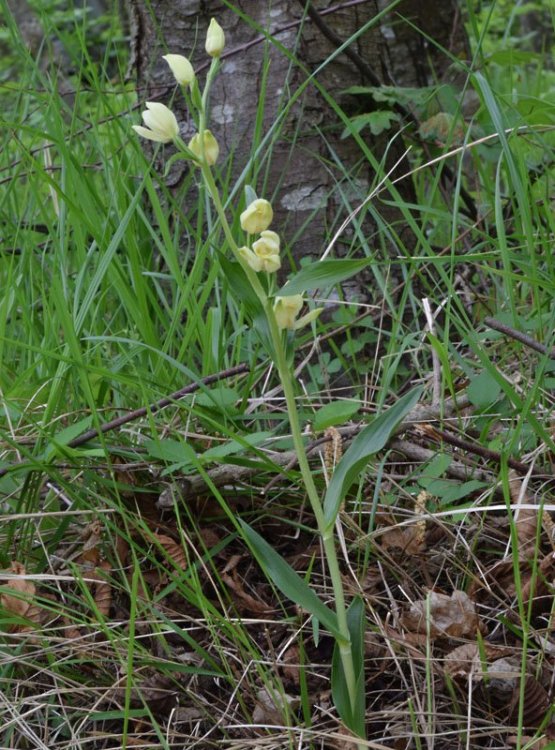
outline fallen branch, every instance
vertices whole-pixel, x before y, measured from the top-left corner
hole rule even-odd
[[[504,334],[522,343],[526,346],[540,353],[548,355],[550,359],[555,359],[555,347],[550,349],[526,334],[512,328],[490,317],[485,317],[484,322],[487,326]]]
[[[502,461],[502,457],[500,453],[491,449],[486,448],[480,445],[459,437],[451,433],[440,430],[430,425],[421,425],[420,430],[428,437],[435,441],[443,441],[458,448],[495,462],[501,466]],[[509,457],[507,461],[508,466],[522,473],[526,473],[529,469],[529,465]]]
[[[186,477],[181,477],[179,481],[162,492],[157,503],[159,508],[173,507],[175,497],[181,499],[206,492],[210,486],[220,487],[244,482],[266,470],[271,471],[272,465],[266,465],[262,462],[256,467],[238,466],[234,464],[223,464],[207,471],[204,475],[197,474]],[[394,434],[399,434],[416,423],[427,422],[452,413],[469,405],[469,399],[464,393],[455,401],[448,399],[443,406],[438,407],[417,405],[398,426]],[[267,451],[268,463],[284,468],[260,492],[264,494],[289,471],[297,465],[296,451],[274,452]],[[352,424],[336,429],[344,441],[352,440],[367,424]],[[323,436],[309,443],[306,450],[309,456],[318,448],[328,442],[332,438]]]
[[[99,427],[88,430],[67,443],[67,447],[72,448],[78,447],[101,435],[113,430],[117,429],[126,424],[141,418],[148,414],[152,414],[205,386],[210,385],[215,382],[248,372],[250,367],[245,363],[205,377],[147,406],[139,408],[103,424]],[[0,468],[0,478],[13,469],[29,464],[25,461],[20,461]]]

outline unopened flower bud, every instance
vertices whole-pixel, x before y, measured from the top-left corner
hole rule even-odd
[[[264,199],[256,199],[241,213],[240,220],[241,226],[243,230],[250,234],[256,234],[267,230],[270,225],[273,218],[273,211],[270,203]]]
[[[216,20],[212,17],[207,33],[205,48],[208,55],[216,58],[220,56],[225,46],[225,35],[223,30]]]
[[[192,66],[189,60],[184,56],[176,54],[169,54],[162,57],[167,62],[176,81],[181,85],[186,86],[192,84],[195,78],[195,74]]]
[[[204,145],[204,159],[209,166],[213,166],[217,161],[219,154],[219,146],[217,141],[210,130],[204,130],[203,147]],[[189,142],[188,147],[200,161],[203,157],[201,146],[200,134],[197,132]]]

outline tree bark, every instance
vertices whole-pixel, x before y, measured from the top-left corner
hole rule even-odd
[[[306,3],[293,0],[243,0],[233,3],[233,10],[215,0],[127,0],[132,32],[132,64],[142,102],[152,99],[170,103],[175,82],[161,56],[166,52],[186,54],[201,77],[208,64],[203,41],[211,17],[216,17],[226,32],[226,47],[222,68],[211,97],[211,126],[225,154],[233,153],[233,174],[237,177],[248,163],[259,105],[263,107],[263,132],[269,132],[307,76],[317,70],[317,81],[347,113],[355,113],[361,100],[343,92],[350,86],[384,84],[400,86],[420,86],[443,79],[452,61],[440,48],[455,56],[467,55],[464,28],[454,0],[405,0],[373,27],[362,34],[328,64],[319,68],[336,50],[388,4],[383,0],[373,0],[333,4],[330,0],[319,0],[310,4],[320,18],[303,17]],[[275,226],[291,245],[294,257],[321,254],[338,213],[340,192],[355,207],[365,196],[376,175],[353,138],[340,139],[344,125],[315,85],[310,84],[292,107],[279,132],[269,159],[263,154],[249,169],[248,180],[260,195],[272,200],[277,213]],[[372,139],[364,134],[378,162],[387,151],[387,165],[391,165],[402,156],[403,146],[399,138],[390,145],[391,131]],[[304,69],[293,64],[283,51],[271,44],[240,16],[242,12],[297,57]],[[182,124],[185,141],[193,134],[193,127],[177,97],[173,106]],[[341,175],[336,163],[350,165],[350,182],[336,190]],[[382,205],[379,212],[390,222],[399,218],[397,211]],[[408,201],[414,198],[408,181],[399,188]],[[176,187],[184,172],[173,176]],[[407,19],[424,32],[416,32]],[[426,40],[426,35],[434,39],[436,45]]]

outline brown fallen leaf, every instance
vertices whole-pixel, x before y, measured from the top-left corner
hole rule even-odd
[[[536,678],[528,674],[525,679],[523,705],[523,726],[532,728],[536,728],[540,726],[544,720],[546,713],[551,709],[551,703],[548,693]],[[517,723],[519,715],[520,691],[520,683],[514,691],[511,701],[509,719],[512,723]]]
[[[249,613],[257,615],[266,615],[273,611],[273,608],[260,599],[256,599],[245,591],[239,577],[236,568],[230,574],[223,572],[221,576],[222,581],[232,590],[241,601],[244,606]]]
[[[378,524],[392,527],[382,532],[379,538],[383,549],[387,550],[391,548],[401,549],[406,554],[416,555],[426,550],[427,546],[426,523],[426,504],[431,497],[427,491],[421,491],[414,501],[414,511],[416,522],[408,526],[398,526],[391,513],[380,513],[375,516]]]
[[[299,646],[296,644],[292,644],[287,649],[283,655],[282,659],[281,672],[284,679],[289,681],[296,686],[298,686],[300,682],[300,657]]]
[[[155,533],[154,536],[159,544],[163,547],[167,554],[172,559],[176,566],[184,570],[187,566],[187,559],[186,554],[181,543],[176,542],[174,539],[167,535]]]
[[[406,527],[396,527],[389,529],[381,534],[380,538],[382,549],[387,550],[393,548],[402,550],[405,554],[415,555],[424,551],[426,547],[424,539],[420,527],[416,524]]]
[[[16,617],[25,618],[29,624],[14,624],[11,628],[12,632],[22,632],[41,624],[41,609],[35,601],[36,593],[36,587],[31,580],[23,578],[11,578],[4,586],[4,590],[0,595],[0,608],[7,613]],[[13,560],[10,572],[15,576],[24,576],[26,572],[25,565]]]
[[[531,596],[533,596],[534,602],[534,606],[541,603],[540,599],[544,599],[545,608],[551,608],[552,595],[552,583],[555,572],[555,554],[551,551],[540,561],[536,571],[536,575],[533,575],[531,570],[521,583],[522,598],[525,605],[528,605]]]
[[[290,709],[295,710],[300,703],[300,699],[283,692],[275,691],[271,691],[266,688],[261,688],[257,694],[257,701],[253,713],[253,722],[256,724],[276,724],[280,725],[288,722],[288,714]]]
[[[515,655],[498,659],[488,665],[487,672],[488,679],[484,684],[490,701],[504,721],[514,724],[518,722],[520,708],[521,686],[521,655]],[[524,693],[522,706],[523,716],[523,725],[532,729],[540,726],[551,707],[551,703],[547,691],[536,678],[530,675],[525,675]]]
[[[207,526],[203,526],[198,529],[198,534],[203,543],[205,547],[209,550],[219,544],[221,540],[221,536],[214,530]]]
[[[508,744],[515,747],[518,745],[520,747],[526,746],[527,750],[541,750],[549,745],[553,741],[547,737],[541,737],[537,739],[531,744],[533,737],[531,736],[523,736],[519,737],[515,735],[507,738]]]
[[[97,569],[88,574],[89,579],[94,578],[96,582],[92,584],[94,600],[99,613],[103,617],[108,617],[112,601],[112,589],[110,584],[105,577],[105,572],[111,570],[111,565],[106,561],[102,561]]]
[[[464,676],[467,677],[471,675],[475,678],[481,679],[483,675],[483,665],[479,647],[477,643],[467,643],[452,650],[446,655],[444,665],[444,673],[452,678]],[[495,646],[488,644],[483,644],[483,657],[488,661],[512,654],[512,649]]]
[[[511,736],[507,738],[507,741],[510,746],[521,747],[525,747],[529,750],[541,750],[549,746],[553,746],[553,741],[555,737],[555,731],[552,725],[545,729],[546,736],[543,736],[534,740],[533,736]]]
[[[414,633],[425,634],[430,633],[430,638],[447,637],[460,638],[474,636],[480,628],[480,622],[476,612],[474,603],[463,591],[455,590],[451,596],[432,591],[430,591],[427,599],[413,602],[410,606],[409,610],[402,615],[401,620],[403,627]]]
[[[517,534],[519,552],[523,555],[528,556],[533,555],[536,544],[538,523],[538,514],[536,510],[527,508],[517,508],[515,512],[515,523]],[[522,480],[516,471],[512,469],[509,472],[509,486],[511,501],[514,505],[529,504],[533,502],[524,489]]]

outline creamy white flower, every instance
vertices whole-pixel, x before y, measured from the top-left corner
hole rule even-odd
[[[287,329],[292,330],[295,328],[296,318],[305,303],[301,294],[284,297],[276,297],[274,305],[274,313],[279,330]]]
[[[259,273],[262,269],[262,261],[250,248],[243,246],[238,251],[241,256],[246,262],[252,270]]]
[[[256,234],[267,230],[273,218],[273,210],[271,205],[266,199],[256,199],[241,213],[240,220],[241,226],[243,230],[250,234]]]
[[[285,329],[294,330],[298,330],[318,318],[324,308],[317,308],[312,310],[297,320],[297,316],[302,308],[304,303],[303,296],[299,294],[286,297],[276,297],[274,305],[274,313],[278,326],[281,330]]]
[[[142,112],[142,118],[146,127],[136,125],[132,126],[137,134],[149,140],[161,143],[168,143],[175,139],[179,133],[179,128],[177,120],[173,112],[162,103],[154,102],[146,102],[147,110]]]
[[[261,262],[263,270],[269,273],[277,271],[281,267],[281,262],[279,254],[280,246],[280,239],[278,234],[270,230],[261,231],[260,239],[253,243],[252,248],[255,254]]]

